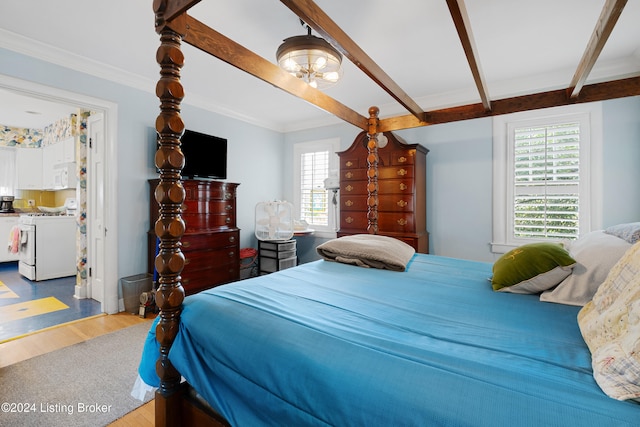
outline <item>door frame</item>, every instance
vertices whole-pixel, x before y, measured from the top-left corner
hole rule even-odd
[[[107,165],[117,165],[117,132],[118,104],[109,101],[73,92],[7,76],[0,74],[0,87],[20,93],[24,95],[49,101],[69,104],[89,110],[100,112],[104,115],[105,133],[105,175],[102,180],[104,186],[105,204],[105,227],[107,231],[105,238],[105,250],[103,259],[95,261],[102,263],[105,274],[105,289],[104,300],[101,304],[101,311],[109,314],[118,313],[118,269],[117,246],[118,241],[117,204],[117,171],[115,167],[111,168]],[[87,298],[86,289],[84,289],[85,295],[74,295],[79,298]],[[86,218],[89,223],[91,218]]]

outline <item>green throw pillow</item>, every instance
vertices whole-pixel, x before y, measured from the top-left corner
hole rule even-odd
[[[538,293],[551,288],[558,284],[571,273],[572,269],[576,262],[560,244],[550,243],[535,243],[521,246],[506,253],[497,260],[493,267],[492,287],[496,291],[529,294]]]

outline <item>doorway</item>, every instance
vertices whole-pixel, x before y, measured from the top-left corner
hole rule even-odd
[[[116,221],[116,171],[109,172],[107,165],[116,163],[117,109],[117,104],[107,101],[72,92],[14,78],[0,75],[0,87],[29,97],[76,106],[81,109],[87,110],[102,116],[102,126],[101,137],[104,143],[102,148],[104,152],[102,159],[101,167],[91,171],[91,165],[87,163],[87,176],[91,175],[94,179],[94,191],[87,191],[87,205],[94,203],[93,197],[101,197],[104,208],[101,212],[101,217],[96,220],[101,222],[104,235],[98,235],[93,234],[91,238],[101,238],[100,246],[101,250],[97,253],[90,253],[92,244],[87,240],[88,261],[92,263],[87,265],[87,272],[91,272],[96,266],[100,266],[100,281],[103,287],[99,291],[102,297],[101,306],[101,311],[110,314],[118,312],[117,266],[117,233],[107,234],[106,230],[117,230]],[[98,291],[94,286],[91,274],[87,274],[87,286],[76,286],[75,297],[81,299],[91,297],[92,290]],[[96,222],[95,211],[87,212],[86,224],[92,224]],[[102,176],[95,176],[97,172]]]

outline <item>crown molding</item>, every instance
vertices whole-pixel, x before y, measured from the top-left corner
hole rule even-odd
[[[0,47],[37,59],[89,75],[147,92],[155,95],[156,81],[148,78],[99,61],[94,60],[68,51],[0,28]],[[189,92],[184,103],[199,108],[260,127],[279,132],[284,132],[283,127],[275,123],[259,119],[239,113],[229,108],[213,103],[209,100]]]

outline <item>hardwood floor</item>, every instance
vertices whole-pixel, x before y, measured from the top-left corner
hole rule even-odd
[[[121,418],[110,424],[109,427],[155,427],[155,411],[154,400],[151,401]]]
[[[150,318],[143,319],[136,315],[125,313],[121,313],[113,315],[100,315],[68,323],[36,332],[18,339],[0,344],[0,368],[23,361],[42,354],[53,351],[143,322],[152,322]],[[124,427],[154,427],[154,402],[153,400],[111,424],[109,426]]]

